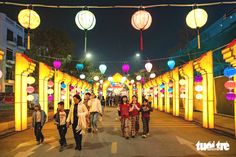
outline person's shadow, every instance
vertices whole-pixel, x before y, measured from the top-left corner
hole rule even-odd
[[[112,144],[108,142],[98,143],[85,142],[83,145],[83,148],[86,149],[97,149],[105,147],[109,145],[110,145]]]

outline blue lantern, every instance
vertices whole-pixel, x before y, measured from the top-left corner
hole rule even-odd
[[[172,59],[167,62],[167,63],[170,69],[173,69],[175,66],[175,61]]]
[[[232,67],[228,67],[224,69],[224,76],[229,77],[227,78],[232,78],[236,73],[236,69]]]
[[[173,91],[172,87],[171,89],[170,87],[168,90],[169,93],[172,93]]]
[[[83,70],[84,68],[84,64],[76,64],[76,69],[79,70]]]
[[[166,86],[163,84],[161,84],[160,87],[162,89]]]
[[[84,91],[89,92],[89,90],[87,89]]]
[[[61,86],[61,88],[65,89],[66,88],[66,84],[62,83]]]
[[[107,68],[108,67],[104,64],[101,64],[99,67],[100,72],[103,74],[106,72]]]
[[[92,84],[93,82],[93,80],[89,80],[89,83]]]

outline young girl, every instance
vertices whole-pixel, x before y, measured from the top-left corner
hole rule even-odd
[[[134,95],[132,98],[132,101],[130,105],[131,111],[131,135],[133,139],[137,134],[138,136],[139,126],[139,115],[140,105],[137,100],[137,96]]]
[[[148,103],[150,102],[146,99],[145,100],[144,98],[143,103],[141,107],[140,111],[142,114],[143,131],[143,133],[142,137],[144,138],[148,137],[146,136],[149,135],[149,126],[150,116],[150,112],[154,111],[153,110]]]
[[[118,112],[120,117],[121,123],[121,128],[122,136],[126,138],[127,139],[129,139],[130,125],[130,107],[128,103],[128,99],[127,96],[123,96],[121,99],[121,103],[118,108]]]

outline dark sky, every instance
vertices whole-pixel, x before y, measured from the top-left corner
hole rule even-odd
[[[88,49],[93,55],[93,62],[97,65],[103,61],[114,61],[114,63],[107,63],[108,67],[108,75],[117,72],[121,72],[121,68],[122,62],[132,60],[132,65],[131,69],[134,71],[144,66],[144,63],[138,62],[138,60],[134,57],[137,50],[139,50],[139,32],[132,27],[130,21],[132,15],[137,9],[89,9],[95,14],[97,22],[95,28],[88,33]],[[173,47],[178,43],[178,32],[182,29],[191,29],[186,26],[185,19],[186,15],[192,8],[184,8],[164,7],[162,8],[145,9],[151,13],[153,20],[151,27],[144,32],[144,50],[143,54],[150,58],[169,57],[168,50]],[[33,8],[37,11],[41,18],[41,23],[40,28],[51,27],[55,27],[68,33],[71,38],[75,43],[76,49],[72,57],[76,59],[83,53],[84,33],[75,25],[74,18],[79,9],[60,9],[38,8]],[[217,0],[30,0],[26,1],[18,0],[8,0],[12,2],[39,3],[58,5],[142,5],[149,4],[172,3],[192,3],[213,2]],[[236,6],[230,5],[225,5],[223,6],[217,6],[203,7],[208,13],[208,21],[206,25],[203,29],[210,25],[219,18],[223,16],[223,14]],[[5,13],[14,20],[17,20],[18,13],[22,7],[8,6],[0,6],[0,11]],[[154,63],[154,67],[158,67],[158,64],[167,64],[164,62]]]

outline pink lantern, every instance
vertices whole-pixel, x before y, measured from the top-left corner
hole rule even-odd
[[[194,78],[195,82],[202,82],[203,78],[201,75],[196,76]]]
[[[142,76],[141,81],[141,83],[144,84],[145,82],[145,80]]]
[[[164,89],[161,89],[160,92],[163,93],[164,93]]]
[[[226,99],[230,101],[231,101],[235,100],[236,96],[233,92],[230,92],[226,93]]]
[[[48,83],[48,87],[50,87],[50,88],[54,86],[54,85],[53,81],[49,81]]]
[[[182,92],[182,93],[186,91],[184,86],[181,86],[180,88],[180,92]]]
[[[31,94],[32,93],[34,92],[34,87],[30,86],[28,86],[27,89],[27,93]]]
[[[57,70],[61,67],[61,61],[59,60],[55,60],[53,63],[54,68]]]
[[[236,83],[232,80],[227,81],[224,85],[226,87],[224,88],[231,90],[235,88],[236,87]]]
[[[173,82],[169,82],[168,85],[169,87],[173,87]]]
[[[73,90],[74,88],[74,86],[70,86],[70,90]]]
[[[61,89],[61,94],[65,94],[66,92],[67,91],[63,89],[62,91]]]
[[[122,66],[122,70],[124,73],[128,73],[130,69],[130,65],[128,64],[123,64]]]
[[[49,101],[53,101],[54,99],[53,95],[49,95],[48,98]]]

